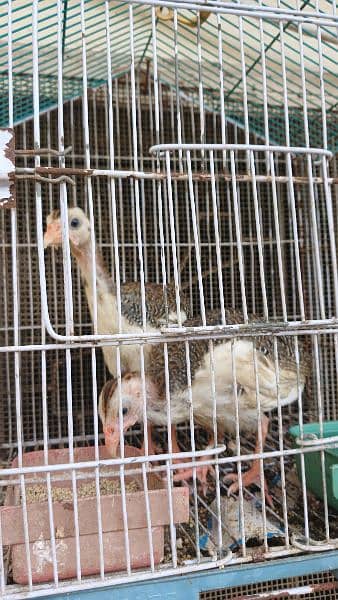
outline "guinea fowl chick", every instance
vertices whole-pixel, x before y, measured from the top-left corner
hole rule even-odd
[[[224,437],[225,433],[236,434],[236,395],[238,403],[238,417],[241,437],[246,432],[256,431],[261,427],[262,448],[265,442],[269,421],[265,413],[277,408],[277,391],[282,407],[296,400],[303,390],[309,367],[309,357],[301,349],[298,367],[293,342],[288,336],[278,337],[278,362],[279,366],[278,387],[275,367],[274,342],[272,337],[263,336],[255,338],[237,338],[232,341],[221,339],[214,341],[213,358],[217,428],[218,436]],[[194,420],[195,424],[205,429],[213,441],[213,408],[211,359],[208,340],[203,339],[189,343],[191,375],[191,392]],[[186,342],[182,341],[168,344],[169,381],[172,425],[189,420],[189,393],[186,354]],[[163,425],[167,424],[167,405],[165,395],[165,359],[162,345],[153,345],[146,381],[146,391],[147,419],[150,424]],[[132,424],[143,420],[143,406],[142,383],[140,375],[129,374],[122,381],[121,391],[123,416],[123,432]],[[114,386],[109,387],[109,381],[102,391],[100,399],[101,405],[109,406],[109,434],[115,445],[119,443],[120,435],[118,395]],[[249,470],[242,475],[243,486],[247,486],[253,483],[260,483],[260,460],[256,459]],[[227,324],[242,323],[242,315],[238,311],[226,310]],[[221,323],[219,312],[210,312],[207,316],[207,325],[213,325]],[[231,473],[226,478],[233,481],[228,493],[238,491],[238,473]],[[193,469],[187,469],[174,475],[175,480],[189,479]],[[201,319],[187,319],[185,326],[196,326],[201,324]],[[261,423],[258,422],[257,405],[258,394],[261,411]],[[200,467],[199,480],[205,480],[206,472]],[[261,452],[258,434],[255,453]],[[267,500],[271,505],[272,501],[265,485]],[[259,321],[258,317],[252,316],[251,321]],[[233,368],[235,372],[236,388],[234,384]],[[256,378],[258,384],[256,392]]]
[[[114,378],[107,381],[103,387],[100,394],[98,411],[102,424],[105,437],[105,445],[112,457],[116,456],[118,447],[120,443],[119,410],[119,396],[117,379]],[[135,372],[129,372],[122,377],[121,384],[123,428],[123,434],[135,424],[143,422],[143,389],[142,380],[140,374]],[[147,377],[145,383],[146,397],[151,406],[157,407],[158,393],[158,389],[151,379]],[[155,450],[148,430],[148,449],[149,455],[155,454]],[[155,423],[150,417],[147,422]]]
[[[70,250],[79,267],[84,286],[91,317],[93,318],[93,292],[92,249],[90,223],[83,210],[78,207],[68,209],[68,222]],[[119,334],[116,288],[104,264],[102,256],[96,245],[95,250],[96,273],[97,315],[97,325],[98,333],[107,334]],[[164,289],[162,284],[147,283],[145,287],[146,332],[159,330],[167,321],[177,323],[178,319],[177,312],[175,289],[173,285],[167,285]],[[143,331],[141,291],[141,285],[137,282],[128,282],[120,284],[121,300],[122,326],[122,333],[138,333]],[[47,218],[47,227],[44,237],[44,246],[60,246],[62,242],[60,212],[56,209]],[[121,368],[125,371],[138,371],[140,367],[139,345],[125,345],[120,347],[121,361]],[[114,377],[117,373],[116,358],[116,347],[104,346],[103,351],[106,365],[109,371]],[[181,320],[183,324],[189,313],[188,303],[182,297],[181,312]],[[144,348],[146,365],[151,346],[147,344]]]
[[[120,405],[117,379],[108,380],[102,389],[99,398],[99,412],[105,437],[105,445],[112,457],[116,456],[120,441],[121,429],[123,434],[136,423],[142,423],[144,414],[143,389],[143,383],[140,374],[134,373],[126,373],[122,378],[121,383],[122,417],[123,424],[121,428],[119,410]],[[167,426],[166,413],[163,409],[164,398],[159,399],[159,389],[150,377],[145,377],[145,385],[148,431],[149,433],[149,423],[159,426]],[[186,421],[189,417],[189,407],[185,404],[177,406],[172,417],[172,423],[176,424]],[[197,466],[196,474],[205,495],[207,487],[207,473],[214,470],[211,466]],[[173,453],[181,452],[176,439],[176,429],[173,424],[171,428],[172,436],[172,447]],[[148,451],[150,455],[155,455],[156,449],[149,437]],[[179,476],[184,473],[180,470],[173,480],[183,480],[189,477]],[[178,459],[178,462],[184,462],[184,459]]]
[[[107,334],[128,333],[136,334],[143,331],[141,284],[134,282],[122,283],[120,287],[122,322],[121,332],[119,328],[116,287],[106,269],[99,248],[95,247],[97,310],[97,333]],[[90,225],[89,220],[81,208],[75,207],[68,209],[68,223],[70,250],[79,267],[90,312],[93,320],[93,296],[92,247]],[[168,322],[178,323],[175,288],[172,284],[164,288],[162,284],[147,283],[145,287],[146,331],[153,332],[159,329]],[[60,214],[60,210],[54,210],[47,218],[47,227],[44,237],[44,243],[45,249],[49,246],[59,247],[62,243],[62,236]],[[121,372],[140,371],[140,345],[120,345]],[[105,363],[110,373],[115,377],[117,373],[116,346],[103,346],[103,352]],[[183,324],[189,314],[189,307],[185,297],[181,294],[180,316]],[[146,372],[149,362],[151,344],[143,345]]]

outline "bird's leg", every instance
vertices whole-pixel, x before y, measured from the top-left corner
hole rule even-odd
[[[182,451],[178,444],[177,438],[176,427],[175,425],[172,425],[171,428],[172,452],[173,453],[182,453]],[[183,458],[176,458],[178,459],[173,459],[173,463],[175,463],[190,462],[190,458],[185,459]]]
[[[186,481],[192,478],[193,476],[194,469],[196,469],[196,476],[198,480],[201,484],[202,490],[203,495],[206,496],[207,489],[208,487],[207,476],[209,472],[214,476],[214,468],[210,465],[201,465],[203,466],[190,467],[186,469],[180,469],[173,477],[173,481]],[[214,442],[213,438],[210,438],[206,450],[212,447]],[[184,462],[181,458],[173,462]],[[206,458],[202,456],[197,461],[201,461]],[[192,459],[186,459],[190,462]],[[178,451],[180,451],[177,444]],[[176,438],[176,432],[175,435]]]
[[[260,477],[260,459],[256,459],[252,461],[252,465],[249,470],[242,474],[242,482],[243,486],[247,487],[253,483],[260,485],[261,482]],[[255,449],[255,453],[260,453],[264,446],[268,431],[269,419],[263,414],[261,421],[262,444],[260,444],[258,434],[257,435]],[[228,494],[237,492],[239,488],[238,473],[230,473],[225,476],[224,480],[233,481],[228,490]],[[273,506],[273,502],[268,490],[265,478],[264,476],[264,488],[266,500],[270,506]]]
[[[171,425],[171,441],[172,453],[181,453],[182,451],[178,444],[177,437],[176,427],[175,425]],[[180,463],[185,462],[191,460],[189,459],[179,458],[171,460],[174,463]],[[184,470],[182,470],[178,473],[182,472],[183,474]],[[169,452],[169,447],[168,450]]]
[[[177,438],[176,427],[177,426],[173,425],[171,427],[171,434],[172,448],[172,452],[175,453],[180,453],[181,451],[181,450],[178,444]],[[176,462],[179,460],[180,459],[176,459]],[[174,463],[175,461],[175,460],[173,461]],[[180,462],[182,462],[181,459]]]
[[[152,426],[151,424],[147,424],[147,429],[148,449],[148,455],[152,455],[156,454],[156,447],[153,442],[152,437]],[[145,440],[144,438],[143,443],[141,448],[141,452],[145,455]]]

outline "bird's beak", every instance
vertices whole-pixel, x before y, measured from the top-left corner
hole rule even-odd
[[[109,454],[113,458],[115,458],[117,454],[117,450],[120,443],[120,429],[118,423],[110,425],[103,428],[105,439],[105,445]]]
[[[56,221],[57,222],[53,221],[52,223],[47,224],[47,228],[45,233],[44,236],[44,247],[45,249],[50,246],[59,246],[61,243],[61,227],[60,222]]]
[[[105,440],[105,445],[110,456],[114,459],[117,455],[117,451],[120,444],[120,433],[119,420],[117,419],[113,424],[107,425],[103,429]],[[136,420],[133,416],[129,417],[125,417],[123,424],[123,434],[131,427],[135,424]]]

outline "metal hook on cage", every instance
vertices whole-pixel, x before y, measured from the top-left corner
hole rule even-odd
[[[156,8],[156,16],[162,21],[174,21],[174,10],[169,8],[160,6]],[[189,27],[198,27],[198,17],[194,17],[193,19],[189,19],[178,14],[177,19],[180,24],[185,25]],[[200,11],[199,14],[200,20],[200,25],[202,25],[208,18],[212,11]]]
[[[70,185],[75,186],[76,184],[74,180],[70,177],[66,175],[62,175],[58,177],[54,178],[49,178],[41,176],[42,175],[34,174],[30,175],[30,174],[17,174],[15,175],[16,179],[32,179],[36,181],[51,184],[69,183]]]
[[[50,148],[25,149],[15,149],[15,156],[45,156],[52,155],[58,157],[62,157],[68,154],[73,150],[72,146],[69,146],[62,151],[60,151]]]

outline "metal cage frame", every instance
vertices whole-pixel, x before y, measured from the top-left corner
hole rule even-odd
[[[44,6],[33,0],[31,10],[7,0],[0,60],[3,87],[0,96],[0,125],[15,138],[15,147],[3,151],[0,179],[9,188],[0,207],[3,286],[1,300],[4,324],[0,330],[4,398],[1,453],[3,465],[0,481],[4,506],[21,507],[19,540],[24,552],[26,584],[7,583],[10,540],[4,514],[0,512],[0,587],[3,598],[98,595],[111,598],[197,598],[204,591],[329,571],[338,572],[338,534],[328,499],[325,471],[325,450],[338,448],[338,434],[324,436],[324,422],[337,419],[338,355],[337,181],[338,119],[334,65],[336,53],[338,17],[333,1],[325,0],[285,1],[271,0],[246,3],[134,0],[129,2],[50,0]],[[126,456],[123,430],[119,429],[121,457],[102,457],[98,407],[99,388],[109,376],[108,349],[114,357],[117,378],[118,420],[122,421],[123,356],[134,349],[142,384],[142,421],[126,439],[131,443],[144,437],[144,455]],[[120,479],[122,533],[125,565],[116,576],[106,571],[100,483],[107,469]],[[83,579],[81,561],[81,514],[78,491],[88,469],[95,486],[99,569],[94,578]],[[145,510],[144,537],[149,547],[149,566],[140,572],[132,566],[125,471],[131,468],[141,476]],[[71,493],[75,571],[64,583],[59,579],[58,532],[53,486],[60,475],[67,478]],[[234,349],[238,339],[252,348],[258,447],[240,431],[240,402],[243,386],[237,384],[238,369]],[[159,437],[169,449],[151,453],[147,427],[147,385],[151,348],[163,348],[163,416]],[[230,348],[231,396],[235,414],[233,450],[218,440],[217,421],[216,349]],[[187,511],[195,555],[182,562],[178,552],[173,473],[188,466],[192,468],[191,502]],[[167,476],[163,492],[169,509],[165,544],[171,549],[163,567],[155,564],[148,470]],[[247,548],[244,501],[256,499],[242,482],[241,463],[259,461],[262,548],[257,556]],[[193,349],[205,343],[212,403],[209,421],[213,441],[207,445],[205,434],[195,434],[194,378],[202,363],[194,364]],[[92,295],[88,310],[78,270],[73,267],[68,208],[78,205],[88,213],[88,286]],[[221,491],[227,490],[222,481],[232,463],[238,473],[240,537],[235,551],[222,546]],[[261,346],[257,340],[271,340],[275,415],[266,452],[261,422],[264,411],[259,385]],[[187,404],[184,426],[177,428],[183,450],[174,452],[171,424],[175,388],[171,387],[170,352],[181,344],[185,353],[184,384],[177,397]],[[34,537],[27,491],[41,476],[46,487],[49,531],[46,539]],[[168,310],[159,325],[148,324],[147,285],[173,286],[174,318]],[[286,338],[291,348],[296,384],[295,409],[282,405],[280,376],[281,372],[280,346]],[[114,296],[116,327],[102,330],[99,248],[103,254],[115,285],[104,292]],[[62,261],[44,251],[44,218],[55,208],[60,209]],[[309,499],[305,460],[314,451],[320,456],[323,501],[313,509]],[[134,329],[126,323],[121,290],[127,280],[139,283],[138,315]],[[36,582],[34,543],[47,540],[52,583]],[[199,494],[197,472],[202,466],[214,467],[214,510]],[[276,464],[278,511],[269,511],[264,484],[264,465]],[[219,519],[214,555],[206,556],[200,539],[211,532],[200,517],[203,510]],[[313,389],[303,393],[301,367],[303,339],[311,355]],[[278,518],[283,545],[273,551],[268,543],[269,517]],[[299,421],[298,448],[284,440],[286,427]],[[67,461],[49,463],[50,452],[62,445],[69,453]],[[304,438],[304,425],[317,418],[320,432],[315,439]],[[276,590],[276,595],[311,593],[311,586]],[[94,451],[90,458],[77,463],[76,450],[87,445]],[[300,484],[291,483],[291,460],[299,460]],[[184,309],[183,289],[187,289],[187,307],[200,320],[191,324]],[[41,450],[42,464],[25,462],[33,449]],[[227,305],[242,311],[238,322],[227,319]],[[215,306],[221,312],[216,324],[207,320]],[[262,315],[258,320],[249,316],[257,311]]]

